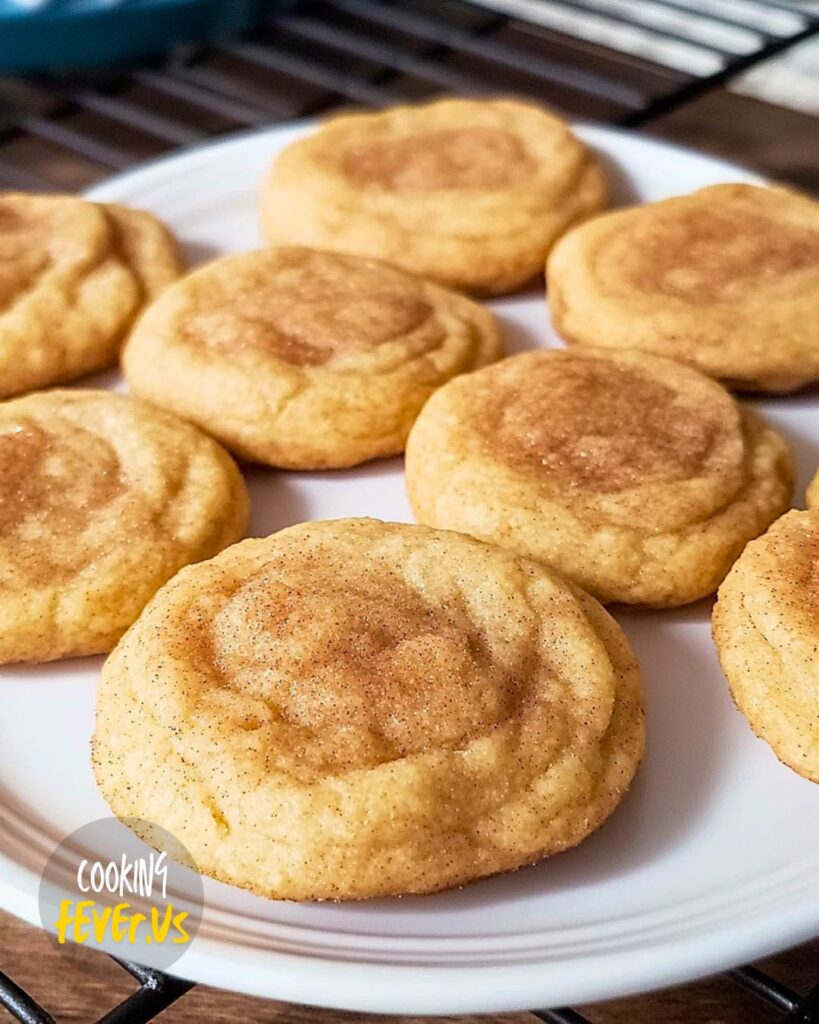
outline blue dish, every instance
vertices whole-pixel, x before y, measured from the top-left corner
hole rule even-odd
[[[251,26],[267,4],[262,0],[52,0],[24,5],[13,0],[0,0],[0,72],[70,69],[104,65],[113,66],[132,58],[162,51],[180,43],[203,42],[235,33]]]

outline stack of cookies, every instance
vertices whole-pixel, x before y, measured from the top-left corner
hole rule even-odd
[[[819,380],[819,204],[783,189],[730,185],[608,214],[606,176],[596,156],[556,116],[522,101],[451,100],[334,118],[281,152],[261,188],[264,250],[222,257],[181,277],[169,234],[149,215],[69,198],[0,198],[0,244],[8,254],[2,280],[0,390],[7,396],[75,378],[121,357],[132,398],[88,390],[35,392],[0,405],[3,588],[0,660],[33,661],[112,650],[99,685],[93,757],[97,782],[116,815],[160,825],[184,843],[204,873],[274,899],[349,899],[440,890],[536,861],[580,842],[607,818],[627,790],[644,752],[644,711],[638,668],[625,636],[600,602],[665,608],[720,593],[714,619],[715,640],[737,704],[785,763],[818,782],[819,512],[789,512],[794,478],[788,446],[776,431],[725,389],[788,391]],[[419,526],[360,519],[307,523],[235,545],[247,523],[248,498],[235,458],[285,471],[342,469],[404,452],[408,495]],[[568,347],[506,357],[498,321],[478,299],[539,284],[544,268],[554,321]]]

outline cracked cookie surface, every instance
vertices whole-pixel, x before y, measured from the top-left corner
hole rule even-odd
[[[109,651],[155,591],[184,564],[210,556],[240,537],[247,522],[246,488],[233,461],[216,443],[174,416],[111,392],[53,390],[0,404],[0,662],[40,661]]]
[[[410,502],[419,521],[435,527],[459,530],[553,566],[601,599],[662,606],[686,603],[713,592],[748,539],[759,534],[787,507],[792,487],[791,458],[784,440],[749,412],[744,411],[718,383],[681,364],[640,352],[575,347],[524,353],[445,385],[426,405],[411,432],[406,451],[406,479]]]
[[[550,309],[557,330],[569,343],[648,351],[683,361],[738,390],[785,392],[819,380],[819,340],[815,326],[819,317],[819,202],[782,188],[726,184],[705,188],[691,194],[595,217],[563,237],[549,256],[547,270]]]
[[[819,472],[818,470],[808,487],[807,494],[807,503],[809,508],[819,508]]]
[[[595,157],[560,118],[535,105],[511,100],[446,99],[415,106],[401,106],[374,113],[347,114],[326,120],[312,135],[293,142],[275,159],[261,192],[263,228],[269,243],[308,245],[383,259],[445,285],[482,294],[501,294],[514,290],[542,273],[544,259],[555,239],[571,225],[606,206],[607,182]]]
[[[0,398],[67,381],[115,363],[123,337],[143,306],[179,275],[179,262],[174,242],[167,230],[150,214],[116,205],[95,204],[72,196],[45,196],[6,192],[0,195]]]
[[[791,511],[777,520],[763,536],[749,543],[721,586],[713,614],[713,634],[720,660],[736,703],[758,736],[766,741],[781,761],[811,781],[819,782],[819,556],[819,509]]]

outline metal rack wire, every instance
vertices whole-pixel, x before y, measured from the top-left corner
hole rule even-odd
[[[79,189],[147,158],[227,132],[318,113],[343,104],[382,106],[448,90],[465,94],[516,93],[542,99],[568,113],[635,127],[694,99],[746,69],[819,32],[819,18],[790,4],[753,0],[399,0],[302,0],[294,4],[271,3],[264,21],[248,36],[216,46],[187,48],[124,70],[0,79],[0,187],[42,191]],[[140,984],[135,992],[104,1015],[97,1024],[144,1024],[186,993],[192,984],[137,965],[119,962]],[[819,985],[802,997],[751,966],[727,972],[735,983],[781,1014],[781,1024],[819,1024]],[[54,1024],[54,1017],[0,971],[0,1004],[23,1024]],[[576,1010],[565,1008],[532,1011],[549,1024],[589,1024]],[[566,14],[580,20],[572,32]]]
[[[382,106],[448,90],[466,94],[517,93],[541,99],[571,114],[620,125],[639,126],[705,93],[737,73],[819,32],[819,17],[781,3],[751,0],[482,0],[302,0],[284,5],[272,2],[260,26],[246,37],[216,46],[187,48],[126,70],[0,80],[0,187],[39,190],[73,190],[174,148],[227,132],[318,113],[342,104]],[[580,17],[583,35],[571,34],[565,15]]]

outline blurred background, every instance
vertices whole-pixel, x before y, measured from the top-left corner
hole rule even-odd
[[[0,188],[75,190],[133,164],[216,135],[324,112],[345,105],[381,106],[438,93],[519,93],[539,99],[579,118],[636,127],[744,162],[809,190],[819,190],[819,2],[745,0],[294,0],[0,0]]]

